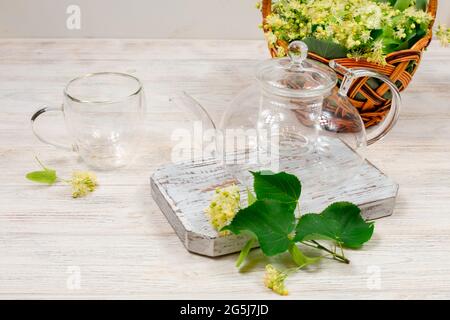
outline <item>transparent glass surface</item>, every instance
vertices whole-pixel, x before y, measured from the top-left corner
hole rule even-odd
[[[145,109],[145,104],[142,86],[138,79],[129,75],[117,73],[98,73],[84,76],[71,81],[65,89],[63,108],[64,117],[71,136],[74,147],[84,161],[94,168],[106,170],[126,165],[131,161],[136,154],[141,139],[143,135],[143,124]]]
[[[223,162],[227,171],[247,186],[251,186],[253,180],[250,171],[270,170],[274,172],[285,171],[296,174],[307,184],[319,183],[326,188],[332,188],[344,183],[361,173],[361,166],[364,162],[366,146],[375,142],[384,137],[397,121],[401,103],[399,92],[394,83],[384,76],[369,69],[348,69],[332,60],[329,67],[307,59],[308,48],[304,42],[294,41],[289,45],[288,58],[272,59],[261,63],[256,72],[257,82],[245,90],[233,100],[223,116],[220,127],[224,141]],[[384,121],[373,130],[368,137],[362,120],[357,109],[353,106],[347,96],[348,90],[355,79],[361,77],[373,77],[384,81],[391,90],[393,99],[391,108]],[[335,86],[337,79],[336,71],[342,75],[342,82],[339,89]]]
[[[205,108],[186,94],[182,102],[194,114],[201,114],[198,118],[211,127],[217,129],[216,142],[217,159],[224,164],[226,171],[246,186],[251,187],[253,180],[250,172],[269,170],[273,172],[285,171],[298,175],[305,185],[320,184],[324,189],[335,188],[362,173],[361,166],[364,162],[366,146],[375,142],[385,136],[397,121],[401,103],[398,89],[387,77],[369,69],[348,69],[332,60],[328,66],[306,59],[308,49],[305,43],[296,41],[289,45],[288,58],[272,59],[263,62],[257,67],[255,84],[242,91],[231,103],[225,111],[219,126],[215,125]],[[347,96],[348,91],[353,81],[360,77],[373,77],[384,81],[391,90],[392,96],[392,105],[388,114],[383,122],[372,130],[367,138],[365,127],[357,109],[353,106]],[[337,72],[342,76],[341,88],[336,88]]]
[[[335,90],[328,95],[305,99],[283,97],[262,92],[259,85],[255,84],[242,92],[231,104],[222,118],[220,128],[226,138],[223,159],[227,171],[245,185],[251,186],[253,180],[250,172],[263,170],[295,172],[306,183],[319,182],[323,185],[336,186],[357,174],[365,158],[366,138],[363,122],[356,109],[341,98]]]

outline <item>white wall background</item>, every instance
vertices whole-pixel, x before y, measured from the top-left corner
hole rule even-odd
[[[256,0],[0,0],[0,38],[20,37],[41,38],[51,37],[56,38],[88,37],[117,38],[206,38],[229,39],[262,39],[262,34],[258,27],[261,19],[259,11],[255,9]],[[66,11],[70,5],[78,5],[81,10],[81,22],[80,29],[68,29],[66,23],[69,16]],[[439,14],[438,21],[444,22],[450,26],[450,0],[440,0]]]

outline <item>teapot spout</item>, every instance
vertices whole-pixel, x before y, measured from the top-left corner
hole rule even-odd
[[[216,125],[214,121],[206,109],[196,100],[190,95],[184,91],[175,95],[172,99],[176,105],[180,107],[187,112],[194,114],[197,119],[201,121],[205,129],[216,129]]]

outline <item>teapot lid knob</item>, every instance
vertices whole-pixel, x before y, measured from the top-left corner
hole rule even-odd
[[[308,51],[308,47],[305,42],[299,41],[294,41],[289,44],[288,49],[288,55],[290,59],[292,64],[296,65],[300,65],[307,57]]]
[[[257,70],[256,76],[266,91],[290,98],[295,97],[301,98],[306,97],[308,98],[328,95],[336,83],[337,79],[336,73],[329,67],[311,60],[307,59],[308,53],[308,47],[306,43],[302,41],[292,41],[288,47],[288,57],[267,60],[261,63]]]

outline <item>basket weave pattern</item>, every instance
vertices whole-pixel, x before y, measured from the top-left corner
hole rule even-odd
[[[341,65],[348,68],[369,68],[388,77],[392,82],[396,83],[400,91],[404,90],[408,85],[417,69],[419,65],[423,51],[428,47],[432,37],[432,31],[433,21],[430,25],[428,32],[424,37],[414,44],[412,48],[391,53],[386,58],[387,65],[381,65],[367,61],[363,59],[345,58],[334,59]],[[392,101],[384,96],[389,89],[386,84],[381,84],[376,88],[371,87],[367,82],[369,78],[358,78],[352,85],[349,91],[349,97],[351,102],[358,110],[364,122],[366,127],[375,125],[382,121],[385,115],[389,110]],[[265,32],[269,31],[265,21],[266,17],[271,14],[272,6],[272,0],[262,0],[263,27]],[[277,47],[282,46],[287,53],[288,43],[279,39],[274,46],[268,46],[272,57],[276,57]],[[435,19],[437,8],[437,0],[429,0],[427,10]],[[328,65],[329,60],[311,52],[307,56],[312,59]],[[338,73],[338,78],[342,79],[343,75]]]

